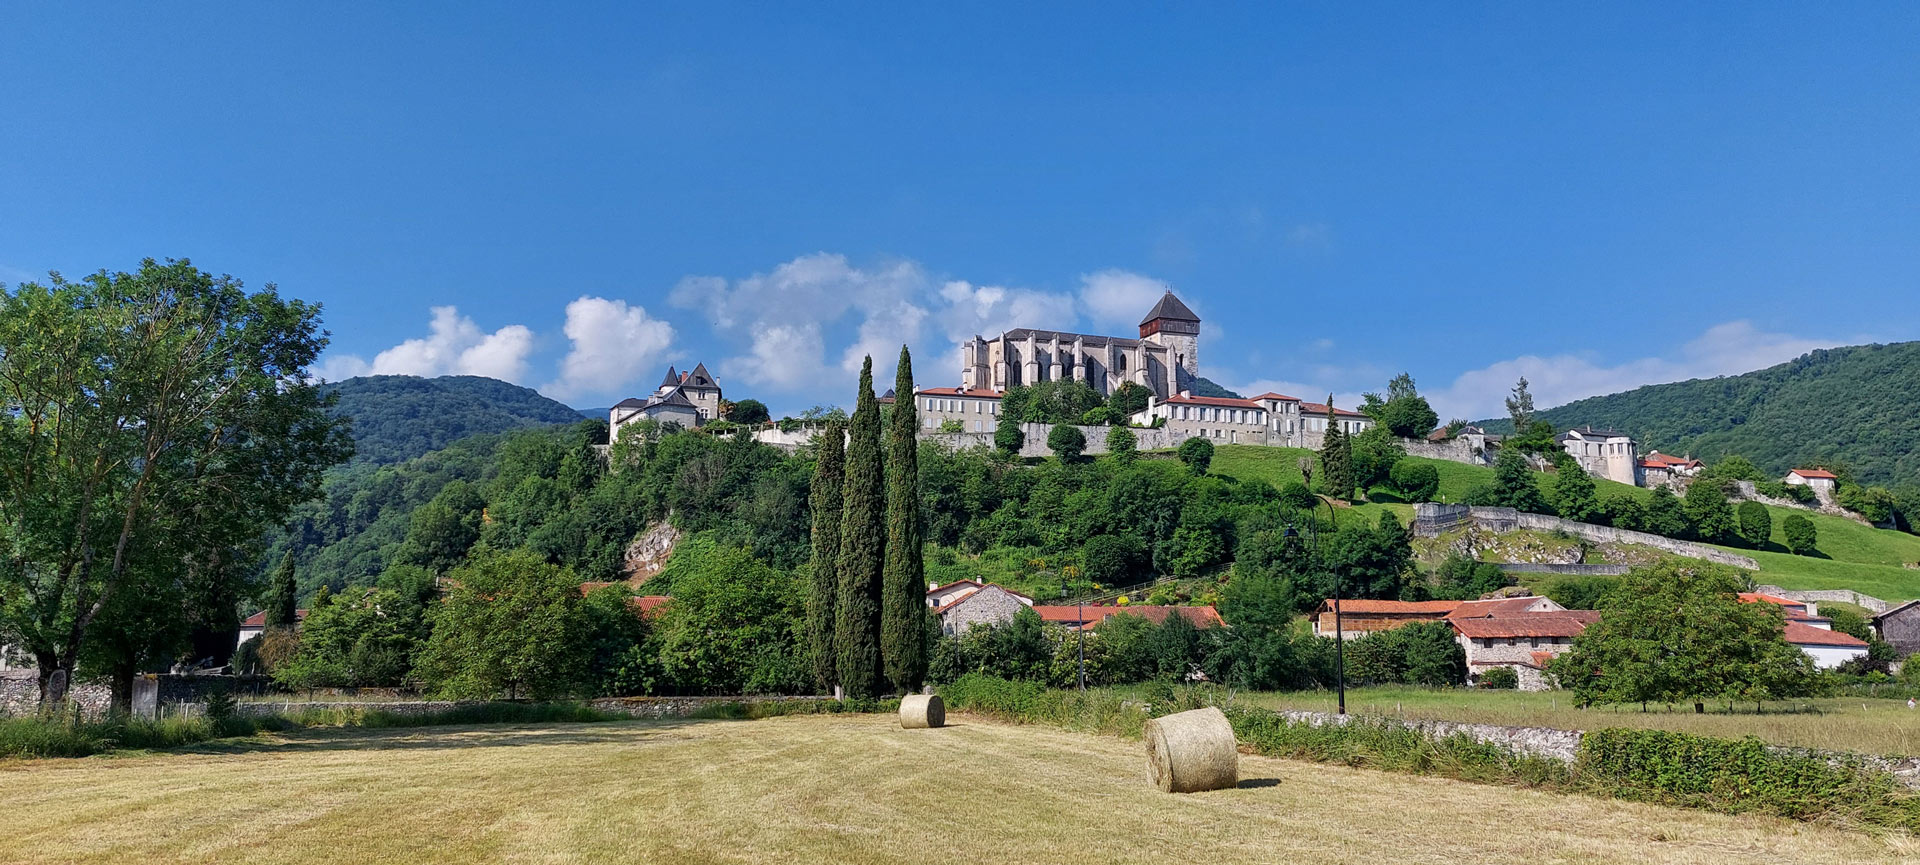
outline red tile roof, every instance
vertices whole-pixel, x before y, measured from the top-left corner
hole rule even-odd
[[[1299,398],[1281,394],[1269,391],[1251,398],[1257,400],[1270,400],[1300,402]]]
[[[1837,479],[1837,475],[1829,471],[1818,469],[1794,469],[1789,473],[1810,479]]]
[[[1672,467],[1691,467],[1703,465],[1699,459],[1676,457],[1655,451],[1643,458],[1641,463],[1643,467],[1655,468]]]
[[[1001,400],[1003,396],[1002,392],[986,389],[967,389],[946,387],[948,388],[927,388],[916,390],[915,395],[920,396],[963,397]]]
[[[1264,409],[1256,400],[1212,397],[1188,396],[1176,394],[1162,401],[1169,404],[1199,405],[1253,409]]]
[[[1459,634],[1469,638],[1511,638],[1574,637],[1582,633],[1588,624],[1597,619],[1598,613],[1594,611],[1569,611],[1525,613],[1492,618],[1469,618],[1449,620]]]
[[[930,595],[938,593],[957,586],[966,585],[970,585],[976,588],[981,587],[983,584],[975,580],[969,579],[962,579],[929,589],[926,594]]]
[[[1436,601],[1412,602],[1385,600],[1345,599],[1339,603],[1341,614],[1383,614],[1444,616],[1450,614],[1461,605],[1461,601]],[[1335,602],[1331,599],[1325,599],[1318,609],[1319,613],[1330,613],[1334,611]]]
[[[1529,608],[1548,599],[1538,596],[1516,596],[1518,597],[1500,598],[1457,602],[1459,606],[1447,615],[1448,619],[1467,618],[1480,618],[1497,616],[1520,615],[1531,613]]]
[[[1816,627],[1800,621],[1788,621],[1784,623],[1786,642],[1799,646],[1815,646],[1853,648],[1866,648],[1868,644],[1864,641],[1845,633]]]
[[[241,624],[241,628],[264,628],[266,614],[264,610],[247,617]],[[310,612],[306,609],[295,609],[296,623],[304,620]]]
[[[1034,609],[1044,621],[1070,625],[1097,625],[1109,618],[1121,615],[1135,615],[1157,624],[1164,622],[1169,614],[1176,611],[1199,628],[1217,627],[1226,624],[1215,608],[1208,606],[1177,606],[1143,605],[1116,606],[1092,605],[1083,607],[1071,605],[1034,605]]]
[[[988,588],[998,589],[1020,600],[1026,605],[1032,606],[1032,598],[1021,593],[995,583],[988,583],[984,584],[974,583],[979,588],[961,595],[949,603],[934,610],[935,615],[941,615],[970,600],[980,595]],[[973,582],[969,580],[959,582]],[[960,584],[955,583],[948,586]]]
[[[670,596],[636,596],[628,600],[629,605],[637,607],[643,617],[653,616],[656,610],[671,600]]]

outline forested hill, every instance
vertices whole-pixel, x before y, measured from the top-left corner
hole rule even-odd
[[[1837,459],[1851,467],[1860,482],[1893,485],[1920,481],[1920,341],[1818,350],[1778,366],[1735,376],[1648,386],[1621,393],[1582,400],[1537,413],[1560,429],[1590,425],[1634,434],[1643,449],[1701,457],[1709,462],[1728,454],[1742,454],[1774,476],[1810,462]]]
[[[341,396],[335,412],[351,417],[356,448],[355,462],[382,464],[397,463],[440,449],[466,436],[544,425],[579,422],[581,414],[530,389],[491,378],[472,376],[449,376],[433,378],[399,375],[353,377],[332,386]]]

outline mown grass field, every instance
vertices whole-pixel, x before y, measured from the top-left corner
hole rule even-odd
[[[1790,589],[1853,589],[1888,600],[1905,600],[1920,597],[1920,570],[1905,568],[1903,564],[1920,562],[1920,536],[1874,528],[1848,519],[1796,509],[1769,507],[1775,525],[1769,550],[1757,550],[1729,547],[1724,548],[1753,558],[1762,566],[1755,579]],[[1278,485],[1302,480],[1297,461],[1314,453],[1304,449],[1228,445],[1217,448],[1211,470],[1246,481],[1263,481]],[[1440,475],[1439,501],[1459,501],[1473,486],[1493,480],[1492,468],[1412,457],[1408,458],[1433,464]],[[1817,527],[1819,557],[1796,556],[1785,552],[1782,524],[1788,515],[1806,516]],[[1380,510],[1391,510],[1403,520],[1411,519],[1413,509],[1382,488],[1368,493],[1375,501],[1340,510],[1342,520],[1348,513],[1375,520]],[[1600,498],[1623,494],[1645,499],[1652,491],[1596,478]],[[1555,479],[1549,472],[1537,475],[1544,494],[1553,495]]]
[[[1909,710],[1903,699],[1811,699],[1768,704],[1757,715],[1752,704],[1738,705],[1730,715],[1725,704],[1708,703],[1708,714],[1695,715],[1690,705],[1670,707],[1656,704],[1643,713],[1638,705],[1577,709],[1569,691],[1527,692],[1385,686],[1348,689],[1349,713],[1413,719],[1440,719],[1463,722],[1591,730],[1612,727],[1666,730],[1726,738],[1752,735],[1777,744],[1904,756],[1920,754],[1920,710]],[[1235,698],[1268,708],[1334,712],[1337,702],[1333,691],[1241,693]]]
[[[1848,863],[1914,861],[1920,841],[1899,834],[1876,836],[1830,827],[1243,756],[1239,789],[1183,796],[1162,795],[1147,784],[1138,742],[958,717],[947,730],[905,731],[889,716],[815,716],[744,722],[630,722],[578,725],[311,731],[199,753],[27,762],[0,766],[0,863],[42,863],[493,863],[1167,863],[1365,862],[1370,863]]]

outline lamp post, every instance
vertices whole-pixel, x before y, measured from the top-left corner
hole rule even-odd
[[[1086,624],[1084,618],[1084,596],[1077,599],[1077,610],[1078,658],[1078,688],[1081,692],[1085,692],[1085,667],[1084,648],[1085,628]],[[1062,573],[1062,594],[1064,599],[1068,592],[1067,576]]]
[[[1344,678],[1343,582],[1339,569],[1330,569],[1334,578],[1334,607],[1336,638],[1336,677],[1338,714],[1344,716],[1346,712]],[[1317,562],[1318,542],[1318,531],[1313,519],[1313,509],[1310,507],[1306,522],[1309,557]],[[1337,526],[1337,513],[1330,502],[1321,497],[1316,497],[1329,508],[1330,525]],[[1290,541],[1296,537],[1296,533],[1290,521],[1284,534]]]

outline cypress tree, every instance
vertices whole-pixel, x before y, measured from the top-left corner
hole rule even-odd
[[[1351,443],[1340,426],[1333,404],[1333,395],[1328,395],[1327,428],[1320,453],[1323,489],[1328,495],[1349,500],[1353,497],[1355,483],[1352,462]]]
[[[837,653],[834,639],[836,597],[839,590],[841,527],[844,506],[843,495],[845,447],[845,425],[833,420],[822,431],[809,497],[812,519],[812,575],[807,610],[807,634],[816,684],[824,692],[837,682]]]
[[[887,483],[886,510],[887,527],[882,614],[882,657],[886,676],[897,692],[917,691],[925,677],[927,665],[927,633],[919,477],[917,457],[918,421],[910,354],[904,344],[897,364],[895,395],[888,434],[886,468]]]
[[[293,552],[288,550],[276,569],[273,581],[273,595],[265,611],[265,624],[270,627],[291,627],[297,623],[297,588]]]
[[[881,682],[879,638],[881,589],[885,555],[886,531],[885,483],[882,462],[879,409],[872,388],[872,359],[866,357],[860,377],[857,407],[851,419],[846,453],[838,599],[835,612],[836,621],[837,667],[840,683],[848,697],[871,697],[877,695]]]

